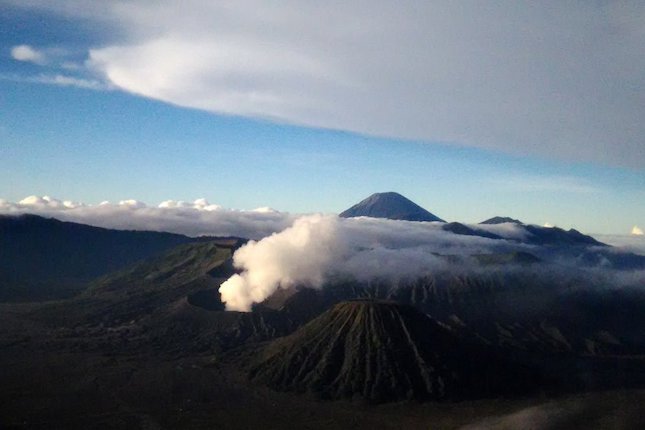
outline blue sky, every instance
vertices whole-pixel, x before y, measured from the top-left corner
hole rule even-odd
[[[58,7],[30,0],[28,8],[0,3],[0,197],[15,202],[30,194],[45,195],[91,203],[132,198],[154,204],[167,199],[193,200],[200,197],[229,208],[268,206],[290,212],[339,212],[375,191],[398,191],[444,219],[474,222],[496,215],[507,215],[537,224],[549,223],[593,233],[628,233],[634,225],[645,225],[644,135],[630,116],[621,115],[632,105],[618,105],[609,89],[621,95],[644,81],[627,61],[617,75],[610,75],[602,62],[602,76],[613,78],[605,90],[592,93],[593,102],[604,101],[615,111],[582,109],[558,123],[547,122],[575,102],[585,103],[587,93],[562,91],[563,82],[551,82],[549,67],[537,80],[545,91],[559,91],[546,105],[527,93],[522,96],[537,114],[534,119],[518,114],[519,107],[499,108],[517,101],[511,98],[485,100],[489,93],[478,93],[467,85],[469,73],[457,82],[441,80],[455,94],[439,95],[436,82],[416,70],[427,71],[429,66],[392,57],[395,72],[407,77],[406,84],[384,76],[373,82],[349,61],[336,63],[328,59],[347,58],[347,53],[306,34],[307,44],[290,47],[292,38],[276,33],[274,43],[295,54],[273,63],[261,53],[265,43],[242,25],[249,20],[244,8],[231,12],[236,31],[232,34],[227,21],[191,35],[198,43],[187,48],[173,35],[184,29],[151,3],[142,2],[142,9],[126,11],[133,21],[119,19],[124,12],[117,7],[74,9],[75,1],[62,1]],[[223,56],[199,55],[221,33],[222,40],[234,40],[242,32],[246,45],[232,44]],[[189,61],[180,70],[158,55],[161,48],[180,63],[188,51],[201,60]],[[414,94],[427,87],[434,88],[441,109]],[[614,140],[589,132],[597,124],[616,128]],[[513,67],[521,69],[515,46],[498,54],[514,58]],[[558,65],[561,52],[545,50],[541,55]],[[297,31],[303,23],[290,15],[285,28]],[[257,70],[246,73],[252,63],[238,61],[258,55]],[[209,73],[219,67],[231,72],[213,79]],[[30,48],[21,55],[14,49],[21,45]],[[635,94],[630,101],[639,104],[643,96]],[[444,114],[461,120],[436,120]],[[210,7],[190,2],[198,11]],[[457,37],[451,42],[468,51]],[[366,55],[362,64],[379,59]],[[494,88],[498,81],[491,77],[487,82]],[[386,45],[397,40],[374,40]],[[276,19],[287,19],[274,10]],[[588,13],[593,24],[597,14]],[[338,38],[350,37],[339,31]]]

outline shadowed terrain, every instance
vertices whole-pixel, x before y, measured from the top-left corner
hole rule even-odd
[[[48,300],[70,297],[83,290],[92,279],[115,271],[141,260],[158,255],[181,244],[203,240],[211,240],[215,238],[192,238],[181,235],[162,232],[114,230],[45,218],[33,215],[22,215],[16,216],[0,215],[0,301],[29,301]]]
[[[633,428],[642,412],[645,384],[645,297],[641,286],[628,284],[617,289],[602,278],[595,279],[545,270],[547,257],[559,248],[531,248],[531,252],[506,252],[471,255],[479,269],[469,273],[441,271],[416,279],[359,281],[333,277],[317,290],[300,286],[280,290],[247,313],[225,311],[217,288],[235,272],[231,257],[242,242],[234,238],[185,242],[84,283],[74,296],[52,301],[0,304],[0,427],[20,429],[85,428],[121,429],[228,428],[390,429],[407,428],[513,428],[539,422],[541,428]],[[464,257],[444,255],[447,264],[461,265]]]
[[[359,398],[371,402],[395,401],[405,399],[462,399],[529,391],[536,386],[536,378],[529,371],[507,363],[479,348],[462,343],[447,329],[412,307],[389,302],[368,300],[347,301],[336,305],[288,337],[277,340],[266,348],[259,363],[252,368],[250,376],[257,381],[261,381],[276,389],[303,392],[312,392],[322,398]]]

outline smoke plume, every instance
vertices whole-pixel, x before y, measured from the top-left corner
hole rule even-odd
[[[286,289],[299,285],[319,289],[329,278],[346,277],[362,281],[373,279],[391,280],[423,276],[441,270],[445,270],[448,266],[445,256],[465,256],[520,248],[530,249],[529,245],[523,245],[503,239],[495,240],[481,237],[461,236],[442,230],[442,223],[396,221],[370,218],[340,218],[336,216],[312,215],[297,219],[292,227],[256,242],[250,242],[235,253],[234,264],[243,271],[233,276],[221,285],[219,290],[228,310],[249,311],[254,303],[260,303],[280,288]],[[516,227],[508,226],[496,229],[498,233],[507,228],[510,236],[517,236]],[[468,263],[467,257],[462,263],[462,267]]]

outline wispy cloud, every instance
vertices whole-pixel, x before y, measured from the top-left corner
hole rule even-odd
[[[11,55],[13,59],[19,61],[35,63],[35,64],[42,65],[46,63],[46,57],[44,53],[28,45],[20,45],[14,46],[11,50]]]
[[[15,61],[27,62],[42,66],[48,73],[25,75],[16,73],[8,74],[0,74],[0,80],[27,83],[31,83],[88,89],[97,91],[114,89],[115,87],[98,76],[85,62],[72,61],[73,53],[61,47],[52,47],[38,48],[24,44],[15,46],[11,50],[11,56]]]
[[[533,192],[584,193],[582,194],[593,193],[598,193],[603,191],[603,189],[580,178],[569,176],[541,176],[514,175],[510,176],[491,178],[489,182],[493,185],[500,188],[514,191]]]
[[[60,74],[41,74],[30,76],[24,76],[13,74],[0,74],[0,80],[10,81],[14,82],[31,83],[69,87],[73,87],[98,91],[105,91],[114,89],[114,87],[107,83],[94,79],[83,78]]]
[[[10,53],[12,59],[16,61],[27,62],[51,68],[66,67],[63,65],[74,62],[70,59],[80,56],[86,57],[86,53],[77,49],[69,49],[65,47],[56,45],[52,46],[41,46],[37,47],[29,44],[21,44],[12,47]]]

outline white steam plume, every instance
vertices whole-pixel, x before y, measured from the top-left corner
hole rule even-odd
[[[250,242],[235,253],[234,259],[235,265],[246,270],[240,275],[236,274],[222,284],[219,290],[228,310],[248,311],[253,303],[261,302],[280,287],[287,288],[297,284],[305,284],[318,288],[325,279],[326,271],[337,263],[338,257],[346,254],[346,244],[338,234],[338,219],[334,216],[326,216],[314,215],[296,220],[293,226],[278,234],[272,235],[258,242]]]
[[[228,310],[249,311],[254,303],[262,302],[279,288],[288,288],[298,285],[317,288],[332,277],[348,277],[362,281],[373,279],[394,279],[418,277],[447,268],[447,263],[438,254],[467,256],[506,248],[529,247],[508,241],[458,235],[442,230],[442,223],[413,222],[366,218],[340,218],[336,216],[313,215],[297,219],[292,227],[256,242],[250,242],[234,254],[234,265],[243,270],[222,284],[219,290]]]

